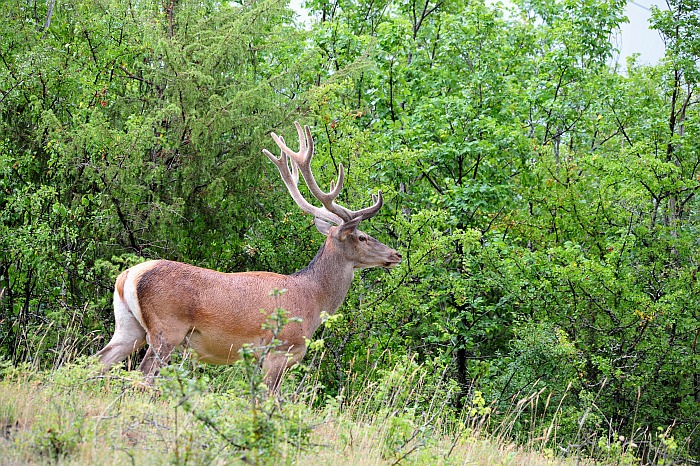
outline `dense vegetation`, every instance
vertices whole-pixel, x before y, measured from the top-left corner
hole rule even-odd
[[[515,408],[552,421],[534,425],[528,416],[517,416],[507,432],[519,442],[537,437],[564,454],[598,454],[613,447],[644,462],[658,457],[658,445],[670,446],[677,458],[700,460],[700,295],[697,275],[700,268],[700,136],[700,25],[698,0],[668,0],[668,9],[654,10],[653,25],[666,42],[666,56],[659,64],[617,63],[610,39],[623,20],[623,0],[516,0],[511,8],[476,0],[308,0],[312,20],[300,25],[284,1],[151,0],[63,2],[51,0],[5,0],[0,8],[0,137],[0,358],[13,365],[29,361],[38,368],[51,368],[100,349],[112,330],[111,291],[117,272],[145,258],[168,258],[225,271],[261,269],[289,273],[306,266],[322,240],[293,203],[260,149],[273,147],[269,131],[293,136],[293,119],[312,126],[317,143],[316,178],[332,180],[341,161],[349,172],[342,201],[353,208],[368,204],[371,193],[382,188],[387,202],[381,214],[362,228],[401,251],[405,262],[389,274],[375,270],[360,272],[345,304],[322,332],[324,358],[306,357],[307,370],[317,373],[325,397],[362,390],[399,365],[417,364],[431,374],[423,383],[452,388],[450,404],[456,414],[482,396],[495,422]]]

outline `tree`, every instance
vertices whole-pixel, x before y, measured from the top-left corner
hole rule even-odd
[[[224,2],[126,2],[95,0],[73,6],[36,1],[31,9],[22,1],[3,2],[6,34],[0,47],[2,81],[9,84],[3,94],[0,120],[2,171],[0,201],[2,224],[0,252],[0,287],[3,291],[0,352],[14,361],[40,356],[39,347],[69,346],[61,358],[94,346],[92,331],[110,323],[109,294],[116,271],[141,257],[168,257],[228,269],[243,269],[256,265],[256,257],[245,253],[246,236],[257,219],[275,210],[264,175],[260,143],[270,129],[283,123],[294,110],[299,92],[298,70],[303,69],[305,48],[291,21],[292,12],[279,2],[265,1],[234,5]]]

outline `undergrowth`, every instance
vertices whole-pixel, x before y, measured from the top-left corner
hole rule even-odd
[[[478,391],[474,392],[466,409],[456,410],[452,401],[458,389],[453,383],[428,371],[426,367],[411,360],[372,376],[376,380],[353,392],[344,387],[336,397],[325,396],[318,383],[303,367],[288,374],[279,397],[267,392],[257,358],[246,358],[231,367],[197,366],[184,353],[156,379],[155,387],[148,386],[138,372],[117,367],[104,375],[94,358],[82,358],[53,370],[41,371],[27,365],[14,366],[0,362],[0,464],[130,464],[147,465],[170,464],[240,464],[273,465],[296,464],[335,465],[339,464],[536,465],[596,464],[627,464],[640,464],[633,440],[611,434],[595,440],[595,451],[551,447],[558,426],[532,419],[533,437],[517,445],[509,436],[509,426],[543,410],[530,407],[548,402],[543,393],[515,402],[511,411],[497,417]],[[670,430],[661,430],[635,440],[655,443],[657,454],[647,462],[654,464],[675,464],[679,447]]]
[[[185,360],[168,368],[152,389],[145,385],[140,373],[117,368],[104,375],[94,359],[81,359],[51,371],[38,371],[27,365],[20,366],[2,365],[0,385],[0,463],[5,464],[324,464],[527,464],[558,464],[536,452],[528,452],[481,433],[479,415],[457,419],[448,405],[449,391],[436,392],[425,410],[415,396],[425,388],[420,367],[414,364],[388,372],[384,383],[379,383],[352,397],[337,397],[313,400],[321,394],[311,386],[289,388],[300,378],[290,377],[281,397],[269,396],[261,384],[246,378],[243,363],[215,371],[213,376],[201,373]]]

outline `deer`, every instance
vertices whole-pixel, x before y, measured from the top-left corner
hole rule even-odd
[[[271,392],[278,392],[284,371],[302,360],[307,351],[307,343],[322,322],[323,314],[333,315],[344,301],[352,283],[355,270],[374,267],[390,269],[399,264],[402,258],[398,252],[358,229],[359,223],[377,215],[384,203],[381,190],[372,197],[372,205],[358,210],[351,210],[335,202],[343,187],[345,176],[343,165],[339,163],[337,182],[330,182],[330,191],[324,192],[317,183],[311,169],[314,146],[311,130],[295,121],[300,150],[292,151],[282,138],[271,131],[271,137],[282,152],[279,158],[263,148],[263,153],[275,164],[291,197],[302,211],[313,216],[316,229],[327,238],[306,268],[290,275],[261,271],[226,273],[168,260],[149,260],[123,271],[116,279],[113,297],[115,328],[112,338],[96,355],[106,370],[148,344],[148,348],[139,367],[149,385],[177,348],[186,347],[193,349],[198,361],[219,365],[232,364],[241,357],[240,352],[247,344],[259,348],[271,343],[274,335],[264,323],[274,309],[284,309],[289,322],[274,336],[278,347],[267,355],[262,364],[265,384]],[[310,193],[322,206],[317,206],[307,201],[298,189],[300,172]]]

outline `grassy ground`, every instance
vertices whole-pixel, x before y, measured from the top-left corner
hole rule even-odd
[[[183,369],[167,371],[154,389],[145,387],[137,372],[114,371],[103,376],[94,362],[85,361],[40,373],[28,367],[3,367],[0,383],[0,465],[24,464],[239,464],[388,465],[400,464],[565,465],[575,462],[554,458],[548,451],[528,451],[483,433],[479,425],[486,408],[475,405],[469,418],[456,419],[447,409],[444,396],[435,395],[426,408],[418,412],[411,399],[422,386],[415,374],[396,378],[397,382],[367,387],[364,392],[345,398],[341,396],[320,402],[314,390],[286,389],[283,401],[265,396],[256,379],[246,378],[240,368],[221,371],[222,377],[195,376]]]

